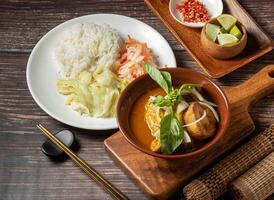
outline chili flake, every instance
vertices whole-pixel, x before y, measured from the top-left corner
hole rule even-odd
[[[209,20],[209,16],[208,12],[204,6],[200,1],[196,0],[186,0],[181,3],[176,5],[176,9],[182,14],[182,17],[185,22],[206,22]]]

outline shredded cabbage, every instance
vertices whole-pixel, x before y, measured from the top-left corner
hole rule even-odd
[[[115,114],[115,110],[116,100],[119,95],[121,90],[125,87],[127,83],[119,79],[114,73],[107,69],[104,70],[96,71],[93,73],[87,71],[81,72],[76,79],[59,79],[56,83],[57,89],[59,93],[67,96],[65,104],[71,106],[73,110],[77,111],[82,115],[92,116],[97,117],[113,117]]]

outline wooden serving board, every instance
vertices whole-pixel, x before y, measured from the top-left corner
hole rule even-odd
[[[234,58],[225,60],[216,59],[207,54],[202,48],[200,40],[200,35],[201,29],[190,28],[182,25],[174,19],[171,15],[169,11],[169,0],[144,0],[147,5],[154,13],[163,23],[167,28],[175,37],[178,41],[190,54],[196,61],[205,72],[211,77],[217,78],[225,75],[243,66],[252,61],[265,54],[273,49],[273,41],[238,2],[237,0],[223,0],[224,6],[224,13],[229,13],[233,15],[246,27],[248,34],[248,38],[247,45],[245,49],[241,54]]]
[[[230,87],[224,88],[225,93],[229,101],[231,110],[231,116],[230,127],[221,140],[213,147],[196,158],[186,159],[163,159],[150,156],[141,152],[133,147],[125,140],[119,131],[104,141],[106,148],[112,157],[133,179],[150,197],[160,199],[166,199],[180,187],[187,183],[193,176],[195,174],[204,168],[230,149],[251,133],[254,129],[254,124],[248,112],[251,104],[273,92],[274,92],[274,65],[269,65],[256,74],[256,75],[249,80],[235,87]]]

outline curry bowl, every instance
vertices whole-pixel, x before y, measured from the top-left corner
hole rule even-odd
[[[117,120],[119,128],[126,140],[137,149],[149,155],[161,158],[188,158],[200,155],[214,146],[222,137],[225,133],[228,127],[230,119],[230,111],[228,101],[224,93],[217,84],[207,77],[197,72],[191,70],[180,68],[167,68],[162,70],[170,73],[172,80],[172,85],[181,85],[185,83],[190,83],[199,84],[206,94],[217,106],[217,112],[220,119],[214,136],[208,140],[200,147],[198,149],[191,152],[176,152],[170,155],[158,153],[151,150],[146,143],[151,142],[147,132],[145,131],[140,132],[144,135],[137,134],[134,130],[138,129],[138,125],[144,126],[144,116],[141,114],[137,115],[132,111],[135,105],[144,105],[145,103],[142,96],[152,90],[159,87],[148,74],[143,75],[133,81],[124,89],[119,98],[117,104]],[[147,130],[146,127],[140,127],[140,130]],[[144,112],[142,107],[140,113]]]

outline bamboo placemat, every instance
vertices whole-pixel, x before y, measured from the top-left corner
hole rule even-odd
[[[267,129],[263,132],[259,134],[241,147],[221,161],[198,178],[194,180],[183,189],[184,196],[188,200],[212,200],[217,198],[227,191],[227,185],[234,179],[242,174],[251,167],[264,158],[273,151],[274,147],[274,124]]]
[[[229,191],[234,198],[240,200],[262,200],[266,198],[274,192],[274,152],[270,154],[265,158],[245,173],[230,184],[229,185]]]

